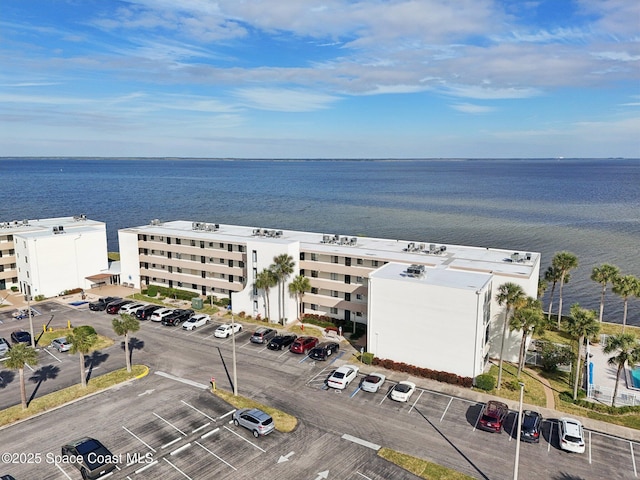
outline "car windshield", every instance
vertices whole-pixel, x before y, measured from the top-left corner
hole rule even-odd
[[[370,376],[365,377],[364,381],[367,383],[370,383],[375,384],[380,382],[381,378],[377,376],[373,375],[368,375]]]
[[[572,443],[582,443],[582,439],[581,438],[570,435],[566,434],[568,435],[565,435],[565,440]]]
[[[334,372],[333,377],[337,379],[341,379],[345,377],[345,373],[343,372],[336,372],[338,371]]]
[[[526,429],[533,429],[535,426],[537,417],[532,415],[530,415],[524,417],[523,426]]]
[[[101,446],[94,440],[89,440],[77,446],[77,450],[79,454],[84,455],[90,452],[97,450]]]
[[[400,392],[405,393],[409,391],[411,387],[409,385],[403,384],[398,384],[393,388],[397,391]]]

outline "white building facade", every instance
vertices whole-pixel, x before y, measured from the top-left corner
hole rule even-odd
[[[301,311],[368,326],[367,349],[377,356],[462,375],[475,376],[485,368],[487,358],[498,356],[504,318],[504,307],[497,304],[495,297],[500,285],[511,282],[521,285],[526,295],[536,298],[541,255],[488,248],[418,243],[401,240],[349,236],[186,221],[163,222],[155,220],[148,225],[123,229],[118,232],[121,258],[122,280],[138,288],[155,285],[191,291],[196,295],[232,298],[232,311],[290,323],[297,318],[295,295],[289,295],[288,285],[298,274],[309,278],[311,290],[303,295]],[[270,289],[267,303],[266,292],[255,287],[257,275],[272,264],[275,256],[287,254],[293,259],[294,271],[285,281],[283,305],[277,286]],[[505,360],[517,360],[520,332],[508,332]],[[408,276],[405,270],[412,265],[425,269],[422,278]],[[434,355],[422,347],[426,337]]]
[[[85,215],[78,216],[31,220],[25,220],[18,222],[4,222],[0,224],[0,260],[3,260],[4,288],[18,287],[20,291],[33,297],[41,296],[50,297],[58,295],[61,291],[79,288],[88,289],[93,285],[92,276],[108,275],[108,260],[106,227],[104,223],[87,219]]]

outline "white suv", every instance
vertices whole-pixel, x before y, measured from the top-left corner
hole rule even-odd
[[[582,424],[577,420],[569,418],[561,418],[558,420],[559,426],[560,448],[570,452],[580,453],[584,453],[585,449],[584,433]]]
[[[161,308],[155,311],[154,311],[150,318],[150,320],[156,322],[160,322],[167,316],[173,313],[174,309],[166,308]]]

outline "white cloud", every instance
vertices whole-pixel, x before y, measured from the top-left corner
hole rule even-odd
[[[318,110],[327,108],[332,104],[339,100],[339,97],[331,95],[315,93],[310,91],[306,91],[290,89],[256,88],[241,88],[236,90],[232,93],[248,107],[257,109],[286,112],[305,112]]]
[[[484,106],[467,103],[459,103],[457,104],[453,104],[449,106],[453,109],[464,113],[475,114],[481,114],[488,113],[492,112],[496,110],[494,107]]]

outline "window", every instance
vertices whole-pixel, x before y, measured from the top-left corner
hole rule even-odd
[[[372,266],[374,267],[378,267],[379,265],[379,261],[377,260],[372,260]]]
[[[331,296],[334,297],[338,297],[338,291],[332,290],[331,292]]]
[[[190,245],[190,246],[195,247],[196,245],[196,240],[192,239],[191,238]]]
[[[229,267],[233,267],[234,265],[234,264],[233,260],[229,259],[228,261],[228,265]]]
[[[339,263],[339,261],[338,256],[334,256],[330,257],[332,258],[332,263],[337,263],[335,264]]]
[[[224,249],[224,243],[220,242],[219,244],[219,248],[222,249]]]
[[[254,250],[252,252],[252,260],[254,263],[257,262],[257,252],[258,251]]]
[[[301,261],[305,260],[305,254],[304,252],[300,252],[299,258]]]
[[[318,288],[314,287],[311,288],[311,293],[314,294],[318,294]]]
[[[345,257],[345,266],[351,266],[351,257]]]
[[[363,298],[362,294],[356,294],[356,299],[358,300],[362,300]]]
[[[200,241],[200,248],[203,249],[205,248],[205,243],[204,241]]]
[[[200,259],[200,263],[205,264],[206,262],[206,258],[205,256],[201,256]]]
[[[227,246],[227,250],[230,252],[234,251],[233,250],[233,244],[228,244]]]
[[[181,240],[180,238],[176,238],[175,240],[175,244],[177,245],[181,245]]]
[[[311,304],[310,306],[311,310],[318,310],[317,305],[318,304]]]
[[[318,260],[317,255],[316,253],[311,253],[311,261],[316,261]]]
[[[331,280],[338,280],[338,274],[336,273],[331,273],[330,276]]]
[[[363,316],[362,312],[356,312],[356,317],[361,317]]]
[[[350,284],[351,282],[351,276],[349,275],[345,275],[344,278],[344,283],[346,284]]]
[[[345,293],[345,300],[347,301],[351,301],[351,293]]]
[[[318,276],[318,271],[312,270],[311,273],[311,277],[313,278],[317,278]]]
[[[335,307],[333,307],[330,309],[330,313],[333,314],[338,314],[338,309]]]
[[[204,271],[201,271],[201,278],[204,278],[202,279],[206,278],[206,271],[202,270]]]
[[[234,281],[234,277],[233,275],[229,275],[229,282],[233,282]]]
[[[219,261],[220,264],[224,264],[225,262],[226,261],[222,258],[220,258]]]
[[[357,261],[357,265],[363,265],[363,260],[362,258],[358,258]]]
[[[356,283],[361,284],[363,283],[363,277],[359,276],[357,276],[356,279]]]

